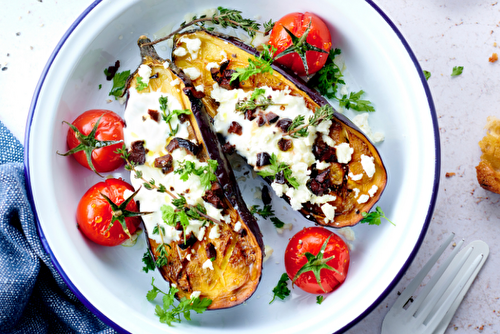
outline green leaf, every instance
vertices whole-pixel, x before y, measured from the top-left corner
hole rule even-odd
[[[113,78],[113,86],[109,94],[109,96],[114,96],[116,100],[117,98],[122,96],[124,91],[125,86],[128,78],[130,75],[130,70],[129,70],[121,72],[118,73],[117,72]]]
[[[284,224],[285,223],[278,218],[276,217],[271,217],[270,219],[273,223],[276,228],[283,228]]]
[[[164,222],[164,223],[170,226],[174,226],[175,227],[177,221],[176,216],[177,216],[175,211],[173,207],[167,205],[163,205],[161,206],[162,218]]]
[[[319,295],[316,297],[317,302],[316,300],[316,303],[320,305],[321,305],[322,301],[323,303],[324,297],[325,296]]]
[[[250,212],[255,215],[256,213],[265,219],[274,216],[274,210],[273,210],[271,205],[264,205],[263,210],[262,208],[261,210],[259,205],[254,205],[250,208]]]
[[[150,253],[147,249],[142,258],[142,262],[146,265],[141,269],[146,273],[147,273],[150,271],[154,271],[156,266],[154,261]]]
[[[361,97],[365,92],[362,89],[358,92],[352,92],[348,95],[344,95],[339,99],[339,103],[340,107],[343,107],[347,109],[352,109],[358,111],[374,112],[375,108],[372,106],[370,101],[366,100],[362,100]]]
[[[430,80],[429,79],[431,76],[431,72],[424,70],[423,72],[426,79],[426,80]]]
[[[248,80],[252,76],[256,74],[262,73],[266,73],[273,74],[273,70],[271,64],[274,58],[274,54],[277,49],[272,46],[267,45],[263,44],[264,49],[257,59],[248,58],[248,66],[244,68],[236,68],[234,73],[232,75],[230,82],[237,80],[241,82]]]
[[[102,84],[99,84],[98,87],[99,91],[102,87]]]
[[[317,88],[320,93],[328,98],[335,98],[339,85],[344,85],[343,75],[339,67],[334,61],[335,57],[341,54],[341,50],[337,48],[330,51],[328,58],[323,68],[319,70],[315,76],[311,80],[309,84],[313,87]]]
[[[288,275],[285,273],[283,273],[276,286],[272,291],[274,295],[273,294],[273,299],[271,300],[269,304],[271,304],[275,299],[277,297],[284,301],[285,297],[289,296],[291,292],[287,285],[287,283],[289,279]]]
[[[395,226],[395,224],[387,218],[382,210],[378,205],[375,212],[368,213],[366,212],[362,212],[363,219],[359,222],[362,223],[366,223],[369,225],[380,225],[381,223],[381,218],[383,218],[390,222],[391,224]]]
[[[453,77],[454,76],[458,76],[462,74],[464,67],[462,66],[457,66],[453,67],[453,68],[451,76]]]

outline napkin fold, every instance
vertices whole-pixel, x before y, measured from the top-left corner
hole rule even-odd
[[[115,333],[84,306],[65,284],[41,244],[34,218],[27,196],[24,175],[23,160],[24,148],[0,120],[0,333],[38,333]]]

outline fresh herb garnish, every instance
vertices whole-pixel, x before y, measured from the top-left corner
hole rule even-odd
[[[264,205],[263,210],[262,208],[261,210],[259,205],[254,205],[250,207],[250,212],[255,215],[256,213],[265,219],[266,219],[275,215],[271,205]]]
[[[268,169],[262,170],[256,173],[263,177],[270,177],[274,179],[278,173],[282,172],[284,177],[289,183],[293,187],[298,190],[299,184],[297,180],[292,176],[292,172],[290,168],[286,163],[282,162],[278,162],[275,154],[273,152],[270,160],[271,164]]]
[[[423,72],[426,79],[426,80],[430,80],[429,79],[431,76],[431,72],[424,70]]]
[[[337,98],[339,102],[340,107],[348,109],[352,109],[358,111],[374,112],[375,108],[372,106],[370,101],[361,99],[361,96],[365,93],[362,89],[356,93],[352,92],[348,95],[344,94],[341,98]]]
[[[171,248],[171,246],[165,243],[162,243],[157,246],[156,250],[158,254],[155,264],[158,268],[162,268],[160,267],[165,266],[168,264],[168,256],[167,247]]]
[[[395,226],[395,224],[386,217],[385,214],[379,206],[377,206],[375,211],[370,213],[364,212],[362,212],[363,219],[359,222],[362,223],[367,223],[370,225],[380,225],[381,223],[381,218],[383,218],[390,222],[391,224]]]
[[[201,185],[203,188],[208,189],[211,187],[212,182],[218,180],[215,174],[218,166],[218,162],[216,160],[208,159],[206,166],[202,166],[197,169],[194,162],[190,161],[185,161],[179,162],[179,167],[173,172],[176,174],[181,174],[180,179],[187,182],[189,175],[193,174],[199,176]]]
[[[263,44],[264,50],[260,53],[259,57],[254,59],[248,57],[248,66],[243,68],[236,68],[234,73],[232,75],[230,82],[237,80],[241,82],[247,80],[252,76],[261,73],[266,73],[273,74],[273,70],[271,66],[273,60],[274,54],[277,50],[275,47]]]
[[[328,58],[323,68],[311,79],[310,84],[312,87],[316,87],[320,93],[328,98],[338,100],[341,107],[358,111],[374,112],[375,110],[370,101],[361,99],[361,97],[364,93],[364,91],[352,92],[348,94],[344,94],[340,97],[337,96],[339,86],[345,84],[341,70],[337,64],[334,61],[337,56],[341,54],[341,50],[337,48],[330,51]]]
[[[142,262],[146,265],[141,269],[146,273],[147,273],[150,271],[154,271],[156,266],[155,267],[155,262],[152,257],[149,251],[147,249],[142,258]]]
[[[188,115],[192,113],[189,109],[168,111],[168,97],[166,96],[161,96],[159,99],[160,107],[161,112],[162,110],[162,118],[168,125],[170,129],[169,137],[170,136],[171,137],[176,135],[179,129],[179,125],[174,129],[172,128],[171,121],[172,120],[174,116],[179,117],[179,115],[184,114]]]
[[[269,304],[271,304],[275,299],[277,297],[284,301],[285,297],[289,296],[291,291],[290,290],[287,285],[287,283],[289,279],[288,275],[285,273],[283,273],[276,286],[272,291],[274,295],[273,294],[273,299],[271,300]]]
[[[458,76],[462,74],[464,67],[462,66],[457,66],[453,67],[453,68],[451,76]]]
[[[316,297],[317,302],[316,300],[316,303],[320,305],[321,305],[322,301],[323,303],[324,297],[325,296],[319,295]]]
[[[109,94],[109,96],[114,96],[115,98],[116,99],[122,96],[124,92],[125,87],[127,80],[130,75],[130,70],[129,70],[121,72],[118,73],[117,72],[113,78],[113,86]]]
[[[98,87],[99,91],[102,87],[102,84],[99,84]]]
[[[236,29],[239,28],[245,31],[250,37],[254,37],[260,28],[260,24],[254,20],[243,18],[241,15],[242,12],[234,9],[229,9],[220,6],[216,9],[219,11],[210,17],[203,15],[199,17],[193,16],[191,22],[182,22],[179,28],[166,36],[151,42],[143,44],[143,46],[153,45],[171,38],[190,26],[195,25],[202,29],[209,31],[213,31],[215,27],[206,27],[204,23],[209,22],[215,25],[219,25],[223,28],[231,27]],[[271,19],[270,21],[263,24],[265,30],[261,33],[267,35],[274,25]]]
[[[283,228],[284,226],[284,222],[279,219],[280,218],[275,217],[271,217],[270,219],[272,223],[273,223],[276,228]]]
[[[265,110],[268,106],[273,105],[279,105],[274,103],[273,103],[271,99],[265,96],[265,89],[258,88],[254,90],[254,91],[249,99],[240,100],[236,103],[235,110],[241,112],[245,112],[248,110],[255,110],[258,108]]]
[[[137,76],[136,80],[137,82],[136,89],[137,91],[141,91],[147,88],[148,84],[142,81],[144,79],[140,76]]]
[[[290,136],[294,138],[305,137],[309,136],[308,127],[311,126],[318,126],[322,121],[327,120],[331,120],[334,116],[334,112],[333,108],[329,105],[325,105],[315,110],[313,115],[309,117],[307,124],[305,122],[305,116],[299,115],[293,119],[292,123],[285,134]]]
[[[180,291],[171,285],[167,294],[154,285],[154,278],[152,278],[151,284],[153,288],[147,292],[146,299],[151,302],[157,297],[159,293],[163,294],[162,300],[163,304],[161,305],[156,305],[155,310],[155,315],[158,316],[161,323],[165,323],[170,326],[175,322],[180,323],[181,321],[180,315],[182,314],[186,320],[191,321],[190,312],[193,311],[200,314],[204,312],[211,305],[212,301],[211,299],[205,298],[200,299],[199,297],[188,299],[185,297],[181,298],[178,305],[174,307],[175,294]]]

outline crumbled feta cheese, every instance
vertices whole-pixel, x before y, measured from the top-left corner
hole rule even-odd
[[[205,261],[202,266],[202,269],[206,269],[208,268],[212,270],[214,270],[212,261],[209,259]]]
[[[348,143],[342,143],[336,146],[335,145],[336,151],[337,159],[339,163],[347,163],[351,160],[351,156],[354,151],[354,149],[350,147]]]
[[[234,226],[234,230],[235,232],[239,232],[241,230],[242,226],[240,222],[238,220]]]
[[[322,204],[336,200],[336,196],[332,195],[325,195],[319,196],[313,195],[311,198],[310,202],[313,204]]]
[[[197,59],[199,48],[200,50],[201,44],[201,40],[197,38],[191,39],[186,37],[182,37],[179,41],[185,43],[187,50],[190,54],[192,59]]]
[[[170,84],[172,86],[176,86],[180,84],[180,82],[179,78],[176,79],[171,81]]]
[[[318,170],[322,170],[327,168],[332,164],[329,162],[324,162],[316,160],[316,167]]]
[[[323,140],[328,146],[333,147],[335,146],[335,142],[330,136],[326,135],[322,135],[322,138]]]
[[[337,208],[327,203],[325,205],[324,203],[321,207],[322,210],[325,215],[325,223],[333,222],[335,217],[335,210]]]
[[[361,163],[363,168],[365,172],[369,178],[373,177],[375,170],[374,158],[372,157],[367,156],[363,154],[361,156]]]
[[[193,291],[191,295],[190,294],[190,298],[191,300],[196,298],[200,297],[201,293],[201,291]]]
[[[195,90],[201,92],[205,91],[204,90],[204,86],[205,85],[201,84],[197,86],[195,86]]]
[[[286,190],[286,185],[282,184],[279,184],[275,182],[271,183],[271,186],[275,192],[278,197],[282,197],[284,193]]]
[[[326,136],[329,136],[330,130],[332,123],[332,121],[330,120],[324,120],[319,124],[317,125],[316,130],[318,132]]]
[[[211,71],[212,68],[215,68],[220,67],[218,66],[220,65],[215,62],[211,62],[207,64],[205,68],[206,68],[207,71]]]
[[[219,226],[217,225],[213,226],[212,226],[211,230],[210,230],[208,238],[211,239],[216,239],[220,237],[220,235]]]
[[[187,50],[183,47],[177,47],[173,52],[174,55],[178,57],[182,57],[186,55],[187,54]],[[166,62],[167,64],[169,63],[167,62]]]
[[[361,180],[363,176],[363,174],[362,173],[358,174],[354,174],[351,172],[349,172],[348,176],[350,176],[348,177],[352,179],[350,180],[356,181]]]
[[[201,74],[199,70],[197,68],[193,67],[188,67],[190,68],[186,68],[183,70],[184,72],[191,80],[195,80],[199,78]]]
[[[369,191],[368,189],[368,193],[370,197],[373,197],[376,192],[377,192],[378,188],[378,186],[374,185],[373,185]]]
[[[267,44],[270,38],[270,34],[266,35],[260,32],[257,32],[253,38],[250,44],[255,47],[257,47],[263,44]]]
[[[369,199],[370,197],[368,195],[362,194],[364,195],[361,195],[357,201],[360,204],[366,203]]]
[[[191,261],[191,254],[188,254],[186,257],[187,260],[190,261]]]
[[[274,249],[267,245],[265,245],[264,252],[264,256],[265,254],[263,261],[264,262],[266,262],[270,257],[273,253]]]
[[[142,83],[143,81],[146,85],[149,83],[149,79],[152,71],[150,67],[144,64],[141,64],[138,70],[138,74],[142,79]]]
[[[353,190],[355,194],[354,198],[357,198],[360,192],[360,189],[356,188],[353,189]]]
[[[369,113],[365,113],[358,115],[352,119],[353,123],[360,128],[367,137],[375,143],[382,142],[385,138],[384,134],[380,132],[373,134],[370,126],[368,122]]]
[[[293,224],[291,223],[286,223],[288,224],[284,224],[282,228],[276,228],[277,233],[279,234],[283,234],[284,231],[287,230],[291,231],[293,228]]]

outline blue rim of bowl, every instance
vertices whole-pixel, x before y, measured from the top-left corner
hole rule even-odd
[[[432,191],[431,199],[424,224],[416,244],[413,250],[407,260],[393,280],[378,298],[363,312],[349,323],[334,333],[343,333],[363,319],[381,303],[396,286],[415,258],[421,246],[431,221],[436,201],[440,178],[440,169],[441,163],[440,150],[440,143],[436,110],[427,81],[416,57],[409,45],[401,33],[385,13],[371,0],[365,0],[387,23],[398,37],[409,55],[417,70],[427,97],[432,119],[435,142],[435,168],[434,183]],[[34,92],[27,120],[24,142],[25,146],[24,161],[24,165],[28,198],[31,204],[37,226],[38,233],[43,246],[49,255],[56,269],[68,286],[84,305],[106,324],[121,333],[130,333],[111,320],[86,299],[84,295],[75,287],[62,268],[55,257],[44,235],[40,225],[34,202],[31,186],[29,163],[29,141],[32,121],[41,89],[53,62],[62,47],[68,38],[75,29],[82,21],[102,0],[96,0],[78,17],[65,33],[55,48],[48,60],[43,70]]]

